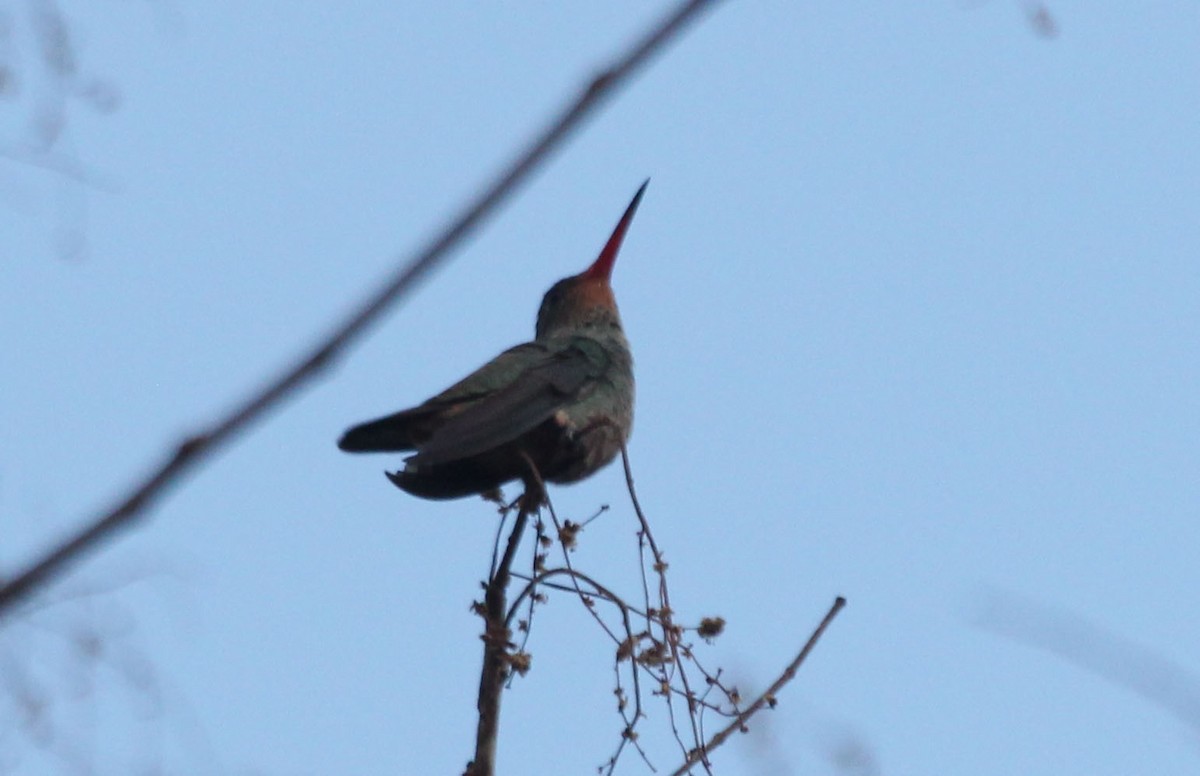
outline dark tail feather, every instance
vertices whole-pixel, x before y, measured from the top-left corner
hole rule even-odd
[[[358,425],[347,430],[338,441],[338,447],[345,452],[373,452],[404,451],[416,449],[412,438],[412,426],[413,418],[401,413]]]

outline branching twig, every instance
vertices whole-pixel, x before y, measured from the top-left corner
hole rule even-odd
[[[598,613],[595,607],[585,603],[585,607],[617,647],[614,668],[616,683],[616,692],[619,698],[618,709],[624,723],[621,740],[617,750],[609,760],[607,773],[612,773],[621,752],[626,744],[632,743],[649,767],[648,755],[638,742],[636,728],[639,721],[645,717],[642,707],[642,696],[637,663],[633,658],[633,649],[639,638],[633,631],[631,614],[644,614],[628,604],[617,594],[585,573],[573,568],[566,567],[545,570],[530,578],[510,607],[509,621],[514,617],[524,598],[532,598],[539,585],[575,594],[582,602],[594,597],[608,602],[617,608],[621,615],[624,638],[619,638]],[[624,688],[621,677],[621,664],[628,659],[632,664],[631,674],[634,687],[633,694],[634,708],[631,714],[626,710]],[[571,580],[569,585],[549,581],[558,576],[566,576]],[[593,590],[584,592],[579,583],[589,585]]]
[[[523,607],[529,605],[531,618],[534,602],[543,600],[543,590],[556,590],[574,594],[616,647],[614,666],[618,711],[624,723],[619,744],[598,772],[611,776],[625,747],[632,744],[652,771],[656,771],[639,741],[638,724],[643,718],[643,682],[665,701],[672,731],[682,751],[684,763],[679,774],[699,765],[712,774],[708,753],[725,742],[734,730],[745,730],[746,721],[765,706],[773,706],[775,694],[790,680],[845,601],[839,597],[803,649],[772,686],[749,707],[743,710],[739,691],[722,679],[723,671],[705,669],[684,635],[691,632],[708,642],[722,632],[725,623],[721,617],[703,617],[697,625],[684,626],[675,622],[668,591],[665,556],[651,533],[649,523],[638,501],[627,451],[622,451],[628,489],[638,521],[638,541],[641,558],[643,605],[637,607],[575,565],[571,557],[581,525],[559,519],[549,499],[542,502],[558,535],[563,565],[547,569],[544,554],[535,555],[532,574],[510,573],[525,583],[509,605],[504,620],[488,627],[491,641],[512,649],[507,641],[509,630]],[[705,713],[714,713],[732,722],[711,738],[706,734]],[[531,462],[525,487],[539,495],[544,494],[544,484]],[[529,662],[522,648],[516,652],[502,655],[510,668],[518,671]],[[691,732],[691,743],[685,743],[676,701],[683,702]],[[601,612],[601,604],[609,604],[619,612],[620,624],[610,624]],[[509,548],[499,566],[507,572],[515,540],[510,538]],[[627,670],[632,681],[632,698],[626,695],[623,672]],[[657,578],[657,594],[652,596],[647,564]],[[700,686],[688,671],[698,672],[704,679],[702,693],[692,689]],[[541,541],[543,530],[539,520],[539,551],[549,543]],[[635,632],[633,622],[645,622],[645,627]],[[488,618],[493,618],[492,601],[489,597]],[[527,621],[520,624],[528,637]]]
[[[385,312],[446,259],[449,251],[491,214],[574,130],[656,53],[682,32],[684,26],[717,0],[686,0],[654,25],[566,105],[531,142],[429,243],[416,251],[380,289],[306,353],[226,415],[180,443],[160,465],[112,505],[101,510],[99,516],[54,547],[0,587],[0,615],[4,615],[36,587],[61,574],[67,565],[120,529],[146,514],[149,506],[190,471],[324,369]]]
[[[601,628],[618,647],[614,668],[618,698],[624,699],[624,688],[621,681],[622,646],[627,644],[631,651],[628,657],[632,658],[632,649],[637,640],[632,629],[630,611],[636,612],[618,595],[574,567],[570,555],[574,538],[567,539],[566,524],[559,520],[552,503],[547,494],[545,503],[558,537],[565,568],[544,571],[533,576],[511,608],[507,620],[511,622],[523,597],[528,596],[532,602],[536,595],[536,587],[547,579],[561,574],[569,578],[574,593]],[[634,688],[634,710],[631,716],[626,710],[625,704],[619,699],[618,708],[624,724],[621,740],[617,752],[610,760],[610,774],[615,767],[616,761],[626,743],[632,742],[642,758],[650,766],[648,755],[637,741],[636,729],[638,721],[643,718],[641,689],[637,663],[633,661],[632,677]],[[592,602],[592,596],[599,596],[615,605],[621,613],[625,637],[619,638],[601,616]],[[530,474],[536,487],[545,493],[545,485],[535,467],[530,464]],[[580,581],[591,586],[594,592],[590,594],[580,587]]]
[[[659,581],[658,588],[659,605],[656,618],[662,630],[663,638],[671,653],[671,663],[683,686],[682,691],[688,705],[688,716],[692,731],[693,741],[699,745],[703,740],[694,706],[696,697],[691,687],[680,653],[680,631],[674,623],[666,577],[667,563],[654,538],[637,496],[627,448],[622,444],[622,459],[628,492],[640,525],[639,538],[649,545],[654,560],[653,567]],[[689,753],[678,732],[672,695],[668,693],[666,697],[668,712],[676,739],[686,757]],[[672,687],[669,675],[664,683],[667,688]],[[643,562],[643,587],[646,587]],[[648,599],[646,605],[648,613],[651,608]]]

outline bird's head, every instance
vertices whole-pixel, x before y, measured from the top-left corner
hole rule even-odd
[[[615,298],[610,283],[611,273],[625,235],[648,184],[648,179],[638,190],[596,260],[584,272],[559,280],[545,294],[537,317],[536,335],[538,339],[565,331],[573,331],[595,327],[621,327]]]

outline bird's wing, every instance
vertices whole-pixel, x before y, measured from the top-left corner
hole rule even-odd
[[[508,349],[482,367],[440,393],[419,405],[354,426],[344,433],[338,443],[339,448],[348,452],[380,452],[412,450],[428,438],[434,429],[446,418],[462,411],[490,393],[493,387],[512,381],[531,365],[544,359],[549,351],[538,343],[525,343]]]
[[[499,387],[513,382],[521,374],[540,363],[551,355],[551,350],[542,343],[526,342],[507,349],[481,367],[414,409],[419,410],[457,411],[494,392]]]
[[[539,357],[526,363],[520,372],[501,387],[465,406],[434,429],[428,440],[419,444],[417,455],[408,460],[417,467],[443,463],[473,456],[517,439],[551,417],[560,409],[583,396],[606,371],[609,360],[602,347],[590,340],[576,340],[560,348],[543,348]]]

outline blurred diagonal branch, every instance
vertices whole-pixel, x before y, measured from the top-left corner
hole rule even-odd
[[[619,89],[627,85],[632,76],[717,0],[686,0],[655,22],[570,100],[522,150],[472,198],[450,222],[425,245],[417,249],[381,287],[314,346],[223,417],[178,444],[165,461],[92,520],[0,586],[0,617],[8,613],[37,587],[62,574],[69,564],[119,530],[129,526],[188,471],[193,469],[325,368],[388,309],[410,293],[461,241],[477,227],[594,112]]]
[[[1149,649],[1105,630],[1068,611],[1055,609],[1011,593],[994,592],[988,594],[975,620],[976,625],[1024,644],[1050,652],[1111,682],[1138,694],[1171,714],[1194,731],[1200,732],[1200,680],[1186,669]]]

